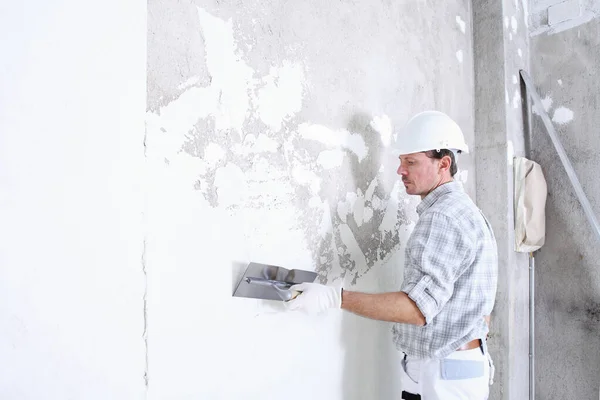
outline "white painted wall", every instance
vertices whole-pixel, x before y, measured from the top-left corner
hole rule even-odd
[[[143,200],[139,177],[143,161],[146,19],[145,1],[87,2],[60,0],[51,2],[42,1],[2,2],[0,8],[0,247],[0,398],[8,400],[45,399],[138,399],[144,396],[143,292],[144,282],[140,261],[143,248],[142,222]]]
[[[394,290],[400,286],[403,246],[412,224],[396,220],[403,208],[411,220],[415,203],[394,189],[394,167],[381,155],[391,139],[388,131],[367,129],[369,122],[387,114],[393,126],[421,108],[438,108],[458,117],[472,141],[472,63],[468,6],[456,4],[418,10],[363,1],[350,24],[338,8],[325,9],[320,2],[304,3],[300,16],[311,16],[312,28],[300,27],[311,47],[311,59],[279,58],[264,48],[245,66],[223,42],[212,48],[192,47],[189,55],[209,52],[217,64],[201,64],[210,70],[212,83],[185,78],[176,96],[166,99],[149,92],[149,110],[145,112],[147,35],[145,2],[82,3],[64,0],[50,4],[42,1],[0,5],[0,63],[0,389],[1,399],[272,399],[332,399],[397,398],[400,390],[397,375],[399,354],[393,347],[389,325],[334,311],[319,318],[287,313],[277,304],[231,297],[232,289],[249,261],[267,262],[292,268],[319,269],[328,281],[345,278],[349,288],[368,291]],[[212,39],[236,31],[228,18],[208,9],[202,17],[194,4],[195,18],[204,18],[203,27],[215,28]],[[384,241],[393,245],[380,260],[367,262],[366,243],[378,248]],[[439,35],[430,34],[423,21],[438,17],[447,46],[439,46]],[[162,60],[148,59],[149,73],[164,61],[168,71],[180,65],[165,52]],[[204,135],[188,130],[200,121],[214,124]],[[276,20],[284,29],[288,23],[275,14],[259,22],[262,28]],[[328,53],[323,38],[335,34],[336,52]],[[197,156],[187,146],[197,138],[203,139]],[[293,156],[286,165],[272,161],[283,154]],[[266,38],[250,35],[248,40],[259,46]],[[168,15],[177,5],[164,2]],[[144,295],[147,299],[147,325],[144,320]],[[247,81],[258,85],[238,91]],[[224,136],[238,140],[230,148]],[[467,186],[473,191],[473,172]]]

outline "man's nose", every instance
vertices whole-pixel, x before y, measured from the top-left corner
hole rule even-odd
[[[403,168],[402,164],[400,164],[397,170],[397,174],[403,176],[404,176],[408,173],[407,172],[405,168]]]

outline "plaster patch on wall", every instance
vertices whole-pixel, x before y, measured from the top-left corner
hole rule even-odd
[[[254,86],[252,78],[254,72],[237,54],[237,47],[234,40],[231,20],[225,21],[213,16],[201,8],[197,6],[202,32],[205,40],[206,62],[211,78],[211,88],[218,101],[218,106],[214,113],[216,130],[222,130],[233,129],[241,135],[242,127],[250,106],[249,92]]]
[[[311,140],[319,142],[329,147],[347,149],[356,155],[361,162],[366,157],[368,150],[363,138],[358,134],[353,134],[345,130],[333,130],[321,125],[305,123],[298,126],[298,131],[301,137],[307,140]],[[341,165],[341,160],[339,165]]]
[[[458,50],[456,53],[456,57],[459,62],[459,63],[463,63],[463,54],[462,50]]]
[[[468,179],[468,170],[462,170],[458,172],[457,175],[458,180],[464,184],[466,184]]]
[[[512,32],[516,34],[518,29],[518,25],[517,20],[514,15],[513,17],[512,15],[511,20],[511,24]]]
[[[541,100],[544,110],[544,111],[548,112],[552,106],[553,102],[553,99],[548,95],[547,95]],[[534,104],[532,107],[532,113],[537,115],[539,113],[536,106]]]
[[[514,75],[513,74],[512,79],[513,84],[517,84],[518,83],[518,79],[516,75]]]
[[[215,143],[209,143],[204,150],[204,160],[211,168],[215,168],[220,161],[225,159],[226,154],[222,147]]]
[[[371,128],[380,134],[381,139],[384,146],[387,147],[391,144],[393,136],[393,131],[391,122],[390,118],[386,115],[380,116],[375,116],[370,123]]]
[[[369,202],[373,200],[372,199],[374,195],[375,190],[378,184],[378,182],[377,178],[374,178],[369,185],[369,186],[365,194],[365,200]]]
[[[507,142],[507,160],[509,164],[509,165],[513,165],[514,159],[514,154],[515,156],[513,142],[509,140]]]
[[[197,85],[200,81],[200,77],[196,76],[192,76],[194,77],[191,77],[183,83],[178,86],[178,89],[183,90],[187,89],[190,87]]]
[[[281,67],[272,67],[269,75],[263,78],[265,85],[258,92],[258,113],[262,121],[276,132],[280,130],[285,119],[295,114],[301,110],[302,104],[304,73],[302,67],[286,61]]]
[[[555,110],[552,119],[553,122],[560,124],[566,124],[573,120],[574,113],[570,109],[561,106],[556,109]]]
[[[548,112],[550,109],[553,103],[553,101],[551,97],[547,96],[545,96],[543,100],[542,98],[542,104],[543,106],[545,111]]]
[[[460,29],[463,34],[466,33],[466,25],[465,21],[460,17],[462,16],[456,16],[456,21]]]
[[[155,153],[160,153],[160,157],[170,159],[176,155],[180,150],[184,142],[188,137],[188,133],[194,126],[199,119],[207,117],[216,107],[216,97],[211,89],[203,88],[190,88],[186,92],[182,93],[178,99],[159,109],[158,113],[147,112],[146,117],[146,126],[147,132],[154,133],[147,136],[146,150],[149,157],[153,157]]]
[[[518,56],[521,58],[523,57],[523,54],[521,49],[519,48],[517,51]]]
[[[244,202],[247,192],[248,187],[245,174],[238,166],[232,163],[228,163],[226,166],[219,168],[216,172],[214,182],[216,189],[219,206],[224,207],[228,207],[241,204]]]
[[[560,79],[558,79],[557,82],[561,87],[563,84],[562,80]]]
[[[294,117],[302,108],[305,79],[303,64],[285,60],[270,68],[268,76],[260,79],[246,62],[234,39],[232,20],[223,21],[198,7],[198,15],[206,48],[207,77],[193,78],[175,86],[184,91],[180,96],[147,115],[147,156],[154,174],[162,174],[162,185],[176,185],[179,191],[189,189],[189,197],[194,199],[194,207],[214,209],[238,222],[243,233],[245,247],[253,250],[253,255],[269,256],[274,250],[264,249],[264,242],[278,249],[294,248],[309,255],[314,264],[303,266],[319,273],[319,280],[324,283],[352,277],[352,284],[372,268],[386,261],[400,246],[399,226],[411,224],[405,212],[398,184],[391,191],[387,187],[390,180],[383,168],[373,170],[371,175],[353,183],[354,191],[335,182],[335,175],[343,177],[348,171],[338,170],[355,157],[360,162],[366,159],[370,151],[361,135],[342,129],[333,129],[308,122],[296,127],[292,125]],[[386,115],[372,117],[371,127],[379,133],[384,146],[391,144],[393,135],[390,118]],[[269,127],[268,132],[262,132],[263,124]],[[208,86],[198,87],[201,82]]]
[[[339,167],[342,165],[345,156],[344,152],[338,149],[333,150],[325,150],[319,153],[317,159],[317,163],[325,169],[331,169]]]
[[[508,16],[505,16],[504,19],[504,24],[505,28],[507,28],[508,29],[510,25],[510,21]]]
[[[357,189],[357,194],[355,200],[354,199],[353,214],[354,220],[357,226],[359,227],[363,224],[364,214],[364,208],[365,200],[363,195],[360,189]]]
[[[305,167],[304,165],[299,164],[294,166],[292,170],[292,175],[295,181],[300,185],[306,186],[310,187],[311,191],[314,195],[317,195],[321,186],[322,180],[316,174]]]
[[[338,214],[341,220],[347,223],[347,215],[351,213],[358,227],[363,224],[364,197],[360,189],[357,189],[357,193],[351,192],[346,193],[346,199],[338,202]]]
[[[308,205],[309,207],[314,208],[321,206],[323,204],[318,196],[314,196],[310,198]]]

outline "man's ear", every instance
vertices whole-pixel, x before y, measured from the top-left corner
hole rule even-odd
[[[439,162],[439,166],[440,170],[449,171],[452,163],[450,156],[445,156],[441,158]]]

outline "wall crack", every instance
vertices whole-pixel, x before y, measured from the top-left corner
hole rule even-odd
[[[147,305],[148,283],[147,269],[146,268],[147,231],[144,231],[143,246],[141,258],[141,262],[143,277],[143,283],[144,287],[143,292],[143,331],[142,336],[144,343],[144,372],[143,377],[144,381],[145,393],[146,398],[147,398],[149,382],[148,369],[148,322]],[[147,161],[147,127],[146,125],[143,141],[143,148],[144,160]],[[144,206],[144,210],[142,214],[142,223],[144,227],[146,222],[145,205]]]
[[[144,341],[145,359],[144,382],[147,394],[148,386],[148,328],[147,305],[147,294],[148,284],[146,266],[145,256],[146,252],[146,238],[144,238],[143,246],[142,261],[142,270],[144,277],[144,283],[143,306],[143,324],[144,322],[143,334],[142,336]]]

